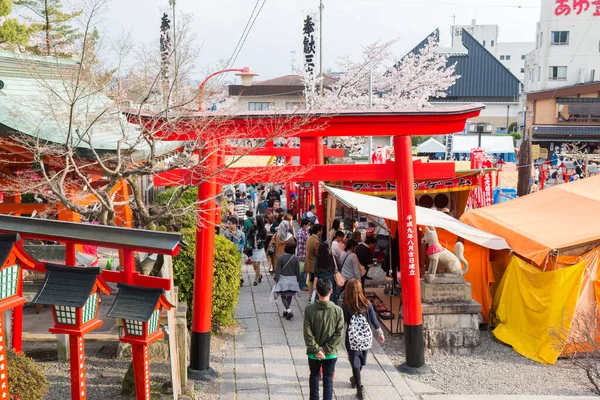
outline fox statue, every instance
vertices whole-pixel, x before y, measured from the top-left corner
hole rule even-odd
[[[464,256],[464,246],[460,241],[455,244],[454,254],[439,244],[437,233],[434,227],[430,228],[426,227],[426,232],[421,242],[428,245],[426,253],[428,257],[428,272],[431,279],[435,279],[438,265],[440,263],[445,266],[447,272],[462,278],[468,271],[468,263]],[[464,266],[464,271],[461,265],[461,261]]]

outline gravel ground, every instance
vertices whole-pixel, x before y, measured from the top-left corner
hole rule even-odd
[[[420,376],[411,376],[410,378],[432,386],[449,394],[472,395],[500,394],[505,395],[517,394],[524,395],[551,395],[588,396],[592,395],[592,386],[588,381],[583,370],[575,367],[567,360],[560,360],[553,366],[544,365],[525,358],[513,351],[511,347],[502,344],[494,340],[491,331],[481,331],[482,343],[475,353],[467,356],[448,355],[440,354],[426,356],[426,361],[434,373]],[[387,335],[383,348],[396,366],[404,362],[404,344],[401,336],[393,337]]]
[[[88,400],[125,399],[121,394],[122,379],[129,366],[129,361],[120,361],[115,359],[118,342],[98,342],[86,341],[86,363]],[[35,359],[45,370],[45,374],[49,382],[49,392],[44,400],[64,400],[70,398],[70,369],[68,361],[62,362],[57,361],[55,342],[24,342],[23,350],[26,355]],[[162,384],[170,379],[170,368],[168,363],[151,362],[152,400],[172,399],[172,396],[162,395]],[[221,335],[214,335],[211,344],[212,349],[211,358],[211,364],[214,369],[220,372],[223,368],[223,358],[228,350],[227,344],[228,334],[225,330]],[[196,383],[195,394],[195,399],[210,400],[216,400],[220,398],[220,382],[218,380],[211,382]]]

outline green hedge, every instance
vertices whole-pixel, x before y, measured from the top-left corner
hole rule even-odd
[[[187,229],[195,226],[195,212],[190,212],[185,215],[174,218],[165,218],[160,221],[159,224],[165,226],[169,230],[172,225],[176,223],[180,224]],[[193,188],[186,191],[178,201],[172,207],[173,210],[181,210],[197,202],[198,188]],[[157,195],[154,202],[158,207],[166,205],[178,188],[173,187],[165,190]]]
[[[214,259],[212,323],[221,326],[226,326],[234,323],[235,308],[238,301],[241,271],[241,254],[233,243],[218,234],[215,238],[215,254]],[[188,246],[181,249],[179,255],[174,258],[174,282],[179,290],[179,300],[188,303],[188,325],[190,324],[193,299],[193,278],[195,247],[195,228],[183,228],[182,233]]]
[[[23,355],[17,355],[11,348],[7,353],[8,382],[11,395],[11,399],[15,399],[18,394],[21,400],[42,400],[48,391],[48,383],[42,368],[32,359]]]

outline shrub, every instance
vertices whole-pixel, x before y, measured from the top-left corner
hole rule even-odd
[[[165,218],[160,221],[159,224],[169,227],[176,223],[180,224],[184,227],[195,227],[195,220],[196,216],[194,212],[190,212],[185,215],[175,217]],[[192,205],[197,202],[198,188],[191,188],[184,193],[178,201],[174,203],[172,209],[175,210],[181,210]],[[165,206],[175,193],[176,187],[172,187],[163,191],[156,196],[154,203],[160,206]]]
[[[20,400],[42,400],[48,391],[48,383],[41,367],[36,364],[34,360],[24,355],[18,355],[11,349],[7,351],[7,362],[9,389],[13,399],[18,393]]]
[[[213,282],[213,293],[212,322],[217,325],[224,326],[232,324],[239,293],[239,281],[241,273],[241,255],[235,245],[223,237],[218,235],[215,238],[215,248]],[[188,246],[182,248],[179,254],[174,259],[174,282],[179,291],[179,300],[188,303],[188,325],[190,324],[193,299],[194,259],[195,255],[195,228],[185,228],[181,231]]]

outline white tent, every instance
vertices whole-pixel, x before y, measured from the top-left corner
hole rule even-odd
[[[456,219],[441,212],[417,206],[416,209],[416,219],[418,225],[427,226],[433,226],[437,228],[442,228],[458,236],[484,247],[495,250],[510,249],[505,239],[480,230],[457,220]],[[326,185],[323,187],[339,201],[351,208],[360,212],[373,216],[391,220],[397,221],[397,205],[396,201],[386,199],[333,188]]]
[[[418,153],[445,153],[446,151],[446,147],[441,143],[435,139],[431,138],[426,141],[418,145]]]
[[[481,140],[481,146],[486,153],[514,153],[515,150],[512,136],[504,135],[482,135]],[[465,153],[470,154],[473,148],[478,148],[478,135],[468,135],[456,134],[453,139],[453,153]]]

